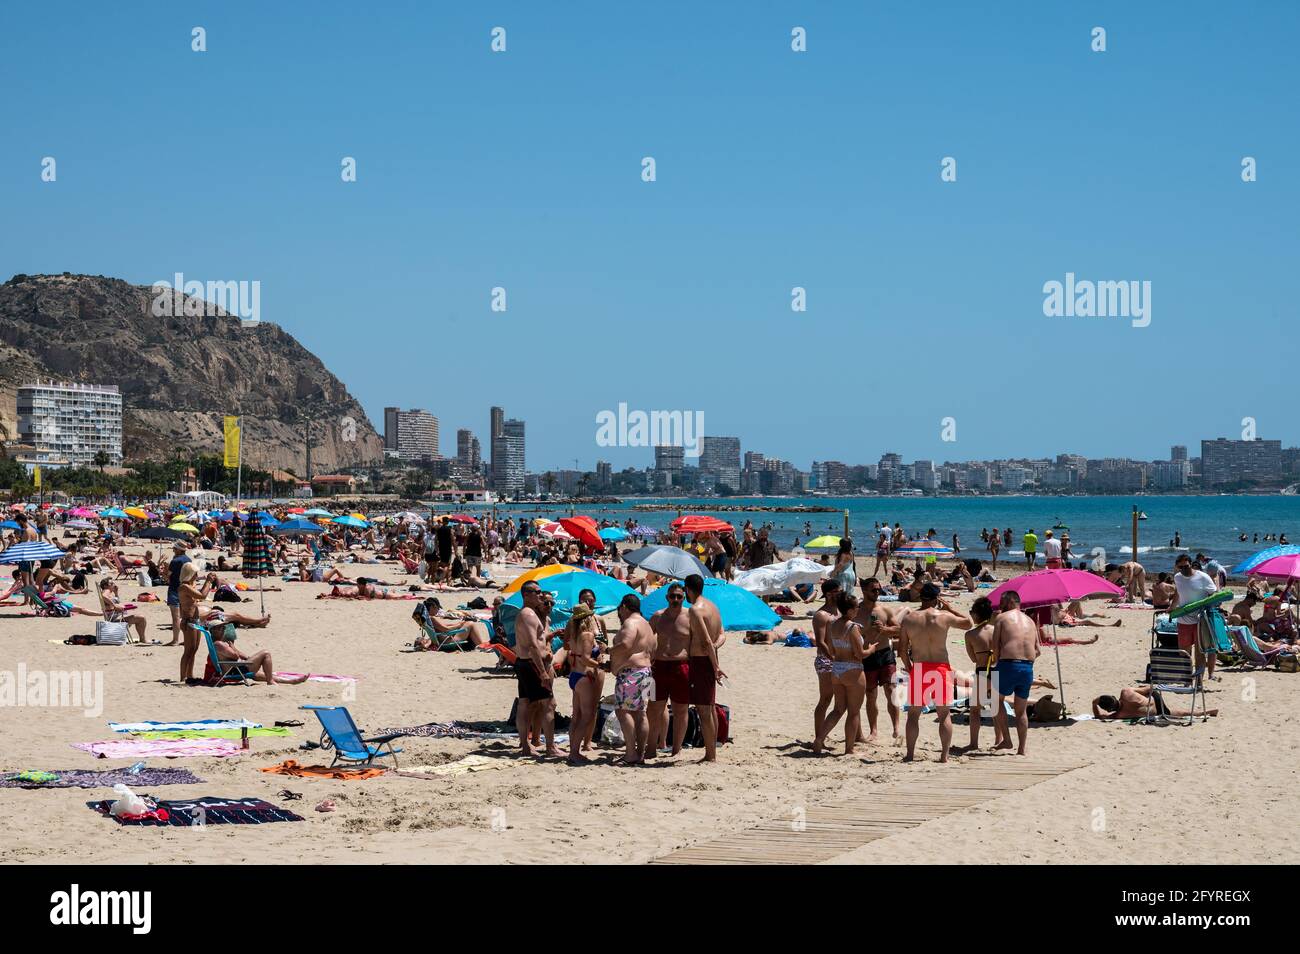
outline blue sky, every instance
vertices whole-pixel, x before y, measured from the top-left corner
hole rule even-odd
[[[423,407],[440,416],[445,453],[455,453],[455,428],[471,426],[485,443],[489,404],[528,421],[528,468],[648,464],[649,450],[596,447],[595,414],[613,408],[703,410],[706,433],[740,435],[743,447],[794,460],[873,461],[884,451],[940,460],[1057,453],[1166,457],[1169,444],[1240,434],[1242,417],[1255,417],[1260,436],[1300,442],[1292,395],[1300,184],[1296,90],[1300,5],[1288,3],[869,3],[261,4],[26,4],[6,11],[0,75],[7,97],[0,149],[0,274],[72,271],[149,283],[183,271],[188,278],[261,281],[263,319],[283,325],[342,379],[381,428],[383,406]],[[1044,317],[1042,284],[1069,273],[1096,280],[1151,281],[1153,321]],[[58,182],[40,182],[41,157],[58,159]],[[208,53],[190,51],[191,27],[207,29]],[[357,158],[358,182],[340,181],[341,157]],[[1241,157],[1257,158],[1258,182],[1241,182]],[[808,289],[808,312],[790,311],[794,285]],[[490,52],[492,27],[507,29],[507,53]],[[808,52],[790,51],[793,26],[807,28]],[[957,182],[940,182],[942,157],[957,158]],[[506,287],[508,311],[489,310],[492,287]],[[641,181],[641,157],[656,158],[658,181]],[[1091,52],[1092,27],[1107,29],[1107,52]],[[940,420],[956,418],[957,442],[942,442]]]

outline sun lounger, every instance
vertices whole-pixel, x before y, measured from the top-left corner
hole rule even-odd
[[[304,705],[299,708],[315,712],[322,725],[321,746],[323,750],[332,748],[335,754],[331,766],[341,761],[352,764],[371,765],[376,758],[392,757],[394,769],[397,765],[397,754],[403,749],[393,747],[391,743],[399,735],[383,735],[370,738],[363,738],[346,707],[335,707]]]

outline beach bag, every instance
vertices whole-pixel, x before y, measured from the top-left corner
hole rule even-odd
[[[143,568],[137,571],[137,584],[141,587],[150,587],[152,582],[147,569],[143,569]]]
[[[1300,659],[1295,655],[1278,655],[1277,668],[1279,672],[1294,673],[1300,670]]]
[[[721,704],[716,704],[717,744],[721,745],[731,741],[730,732],[730,711],[729,707]]]
[[[95,623],[95,640],[97,645],[125,645],[127,639],[128,625],[123,622],[113,622],[101,620]]]

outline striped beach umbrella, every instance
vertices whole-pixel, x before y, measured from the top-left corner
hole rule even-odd
[[[37,562],[42,560],[59,559],[64,555],[64,551],[45,541],[38,540],[17,543],[0,553],[0,564],[14,564],[26,562]]]
[[[909,557],[949,556],[954,553],[953,549],[936,541],[927,539],[907,541],[894,551],[896,556]]]
[[[246,578],[256,577],[259,581],[259,595],[264,614],[264,596],[262,586],[262,578],[277,573],[272,559],[270,539],[259,518],[254,514],[246,522],[242,536],[243,548],[241,574]]]

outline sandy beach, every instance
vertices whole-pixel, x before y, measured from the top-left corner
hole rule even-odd
[[[411,602],[317,601],[324,584],[278,583],[284,591],[265,594],[271,626],[239,631],[243,650],[271,649],[277,670],[356,675],[355,691],[320,681],[294,686],[187,687],[177,683],[178,647],[81,647],[60,642],[73,634],[93,632],[93,619],[24,619],[18,606],[0,608],[5,670],[103,672],[103,713],[89,718],[78,708],[0,706],[0,771],[126,768],[134,759],[95,759],[70,743],[113,739],[108,722],[246,719],[261,723],[303,719],[290,738],[252,738],[250,751],[231,758],[150,759],[150,767],[187,767],[206,782],[153,789],[156,797],[258,797],[304,815],[302,823],[179,829],[123,827],[85,808],[85,802],[111,797],[111,789],[0,790],[1,860],[7,863],[470,862],[645,863],[679,849],[899,782],[925,782],[937,791],[983,762],[1015,760],[1013,754],[971,754],[940,765],[934,717],[923,717],[918,762],[906,765],[893,745],[861,746],[855,757],[810,754],[816,686],[811,649],[746,644],[732,632],[720,655],[729,679],[718,700],[731,708],[733,742],[721,747],[717,765],[698,765],[698,751],[631,770],[606,764],[607,749],[587,768],[519,758],[512,740],[402,738],[401,767],[450,763],[472,754],[488,756],[492,769],[424,780],[390,774],[362,781],[316,780],[259,772],[286,759],[320,762],[297,746],[320,735],[315,717],[298,706],[346,704],[363,730],[437,722],[506,720],[517,688],[513,676],[495,671],[492,653],[403,653],[416,634]],[[1300,805],[1296,792],[1300,718],[1294,706],[1295,674],[1226,672],[1210,685],[1209,703],[1221,716],[1188,728],[1082,722],[1064,727],[1031,727],[1027,762],[1078,769],[845,852],[830,863],[1263,863],[1289,861],[1295,852],[1277,833],[1279,815]],[[1071,638],[1100,637],[1094,645],[1061,645],[1065,698],[1072,712],[1087,712],[1091,697],[1135,684],[1143,674],[1149,646],[1150,610],[1108,609],[1096,601],[1089,607],[1121,620],[1121,627],[1061,630]],[[167,607],[145,604],[150,639],[169,640]],[[1056,681],[1055,660],[1047,647],[1036,672]],[[449,608],[480,594],[461,589],[441,597]],[[960,633],[950,639],[950,658],[966,668]],[[556,680],[558,711],[570,712],[568,685]],[[412,583],[393,563],[374,575]],[[779,632],[810,628],[807,618],[782,622]],[[522,567],[492,566],[498,580],[514,576]],[[332,814],[312,810],[327,797],[338,805]],[[305,798],[287,803],[276,794],[286,788]],[[122,581],[123,598],[134,599],[140,588]],[[78,606],[94,607],[94,595],[71,597]],[[955,725],[954,743],[966,742],[967,726]],[[838,752],[843,728],[831,736]],[[953,600],[964,609],[974,595]]]

